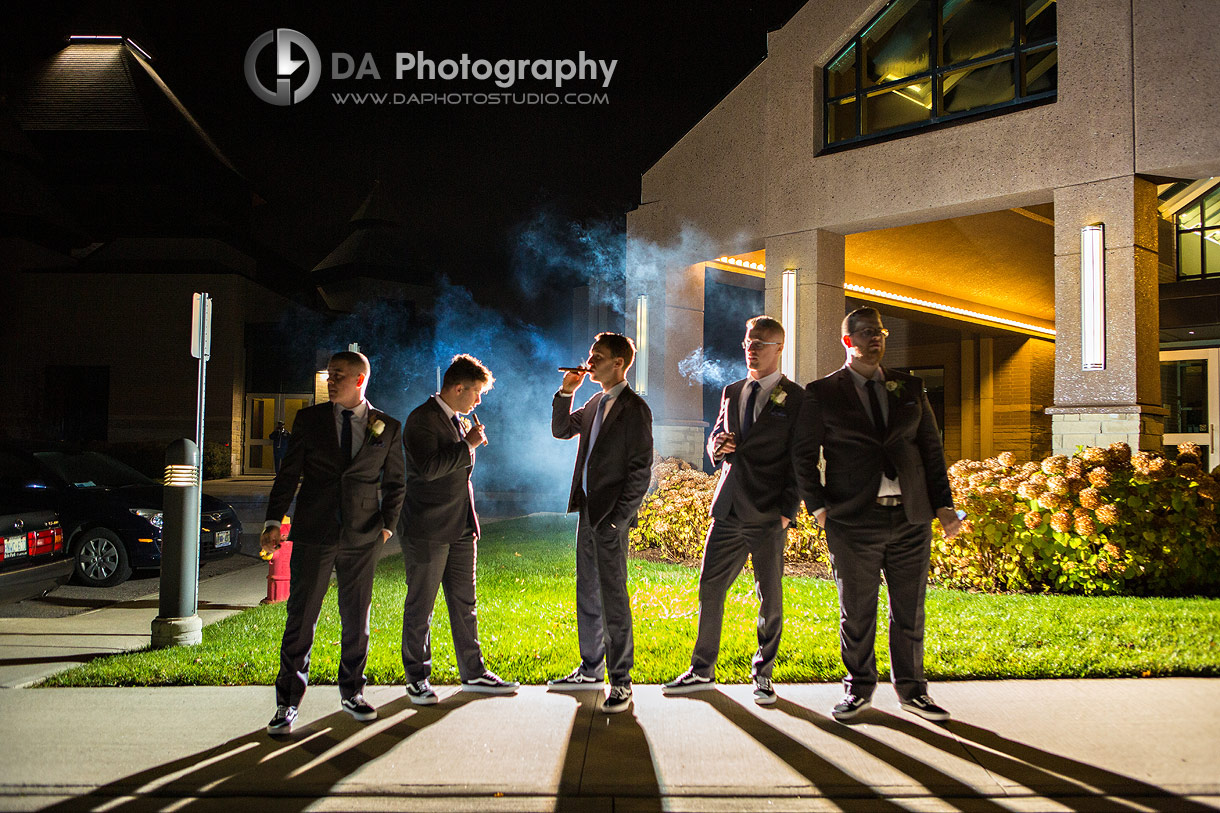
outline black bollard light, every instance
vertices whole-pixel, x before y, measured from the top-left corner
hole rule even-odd
[[[198,446],[188,438],[172,442],[167,451],[164,481],[163,523],[161,541],[161,568],[159,602],[159,616],[152,621],[151,642],[154,648],[199,644],[202,640],[202,623],[197,613],[197,603],[201,494]]]

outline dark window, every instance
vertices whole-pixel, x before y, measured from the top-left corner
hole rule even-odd
[[[1220,278],[1220,186],[1177,214],[1178,280],[1213,278]]]
[[[824,71],[826,146],[851,144],[980,113],[1004,110],[1055,98],[1057,86],[1056,0],[894,0],[829,62]]]
[[[107,440],[109,417],[109,397],[110,369],[106,366],[86,366],[65,365],[46,367],[46,407],[42,417],[48,437],[75,443],[83,443]]]

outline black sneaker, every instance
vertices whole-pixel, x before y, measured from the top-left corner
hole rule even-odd
[[[462,681],[462,690],[480,693],[500,695],[506,695],[515,693],[521,685],[517,682],[504,680],[491,671],[485,671],[483,674],[468,681]]]
[[[941,722],[949,720],[951,715],[947,710],[933,702],[929,695],[923,694],[901,701],[901,708],[930,721]]]
[[[376,709],[366,702],[361,693],[348,698],[341,699],[341,708],[356,720],[362,722],[368,722],[377,719],[377,713]]]
[[[754,702],[759,705],[771,705],[776,703],[778,698],[770,678],[759,675],[753,678],[753,694]]]
[[[866,698],[848,692],[839,703],[835,705],[831,711],[832,716],[837,720],[847,720],[853,718],[863,711],[871,707],[871,698]]]
[[[273,717],[267,726],[267,734],[274,736],[281,736],[290,734],[298,714],[298,710],[296,706],[278,705]]]
[[[566,676],[562,678],[547,680],[548,689],[556,691],[568,691],[590,689],[600,690],[604,688],[604,679],[587,675],[578,667]]]
[[[406,691],[407,695],[413,704],[420,705],[432,705],[438,703],[438,697],[430,685],[430,682],[426,679],[417,681],[406,684]]]
[[[713,678],[700,675],[691,668],[672,681],[662,685],[662,693],[669,696],[690,694],[695,692],[714,689],[716,684]]]
[[[617,685],[612,685],[608,695],[601,705],[601,711],[608,714],[618,713],[626,710],[630,707],[632,700],[632,687],[628,684],[621,684]]]

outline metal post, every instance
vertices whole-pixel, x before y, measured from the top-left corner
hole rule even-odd
[[[202,623],[197,614],[198,568],[201,488],[198,447],[189,439],[181,439],[172,443],[167,451],[163,495],[163,524],[161,542],[161,565],[159,615],[152,622],[152,644],[154,648],[197,644],[202,642]]]

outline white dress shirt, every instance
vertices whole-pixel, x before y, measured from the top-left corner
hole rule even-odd
[[[779,382],[783,375],[782,370],[777,370],[773,373],[757,380],[760,386],[755,402],[753,419],[757,420],[769,401],[772,392]],[[755,379],[747,378],[740,393],[738,409],[739,426],[744,425],[746,404],[749,398],[749,394],[752,383]]]
[[[433,396],[436,401],[445,413],[454,431],[454,439],[460,441],[465,441],[469,450],[473,453],[475,445],[466,440],[465,434],[459,431],[456,426],[453,426],[453,419],[457,414],[444,400],[438,393]]]

